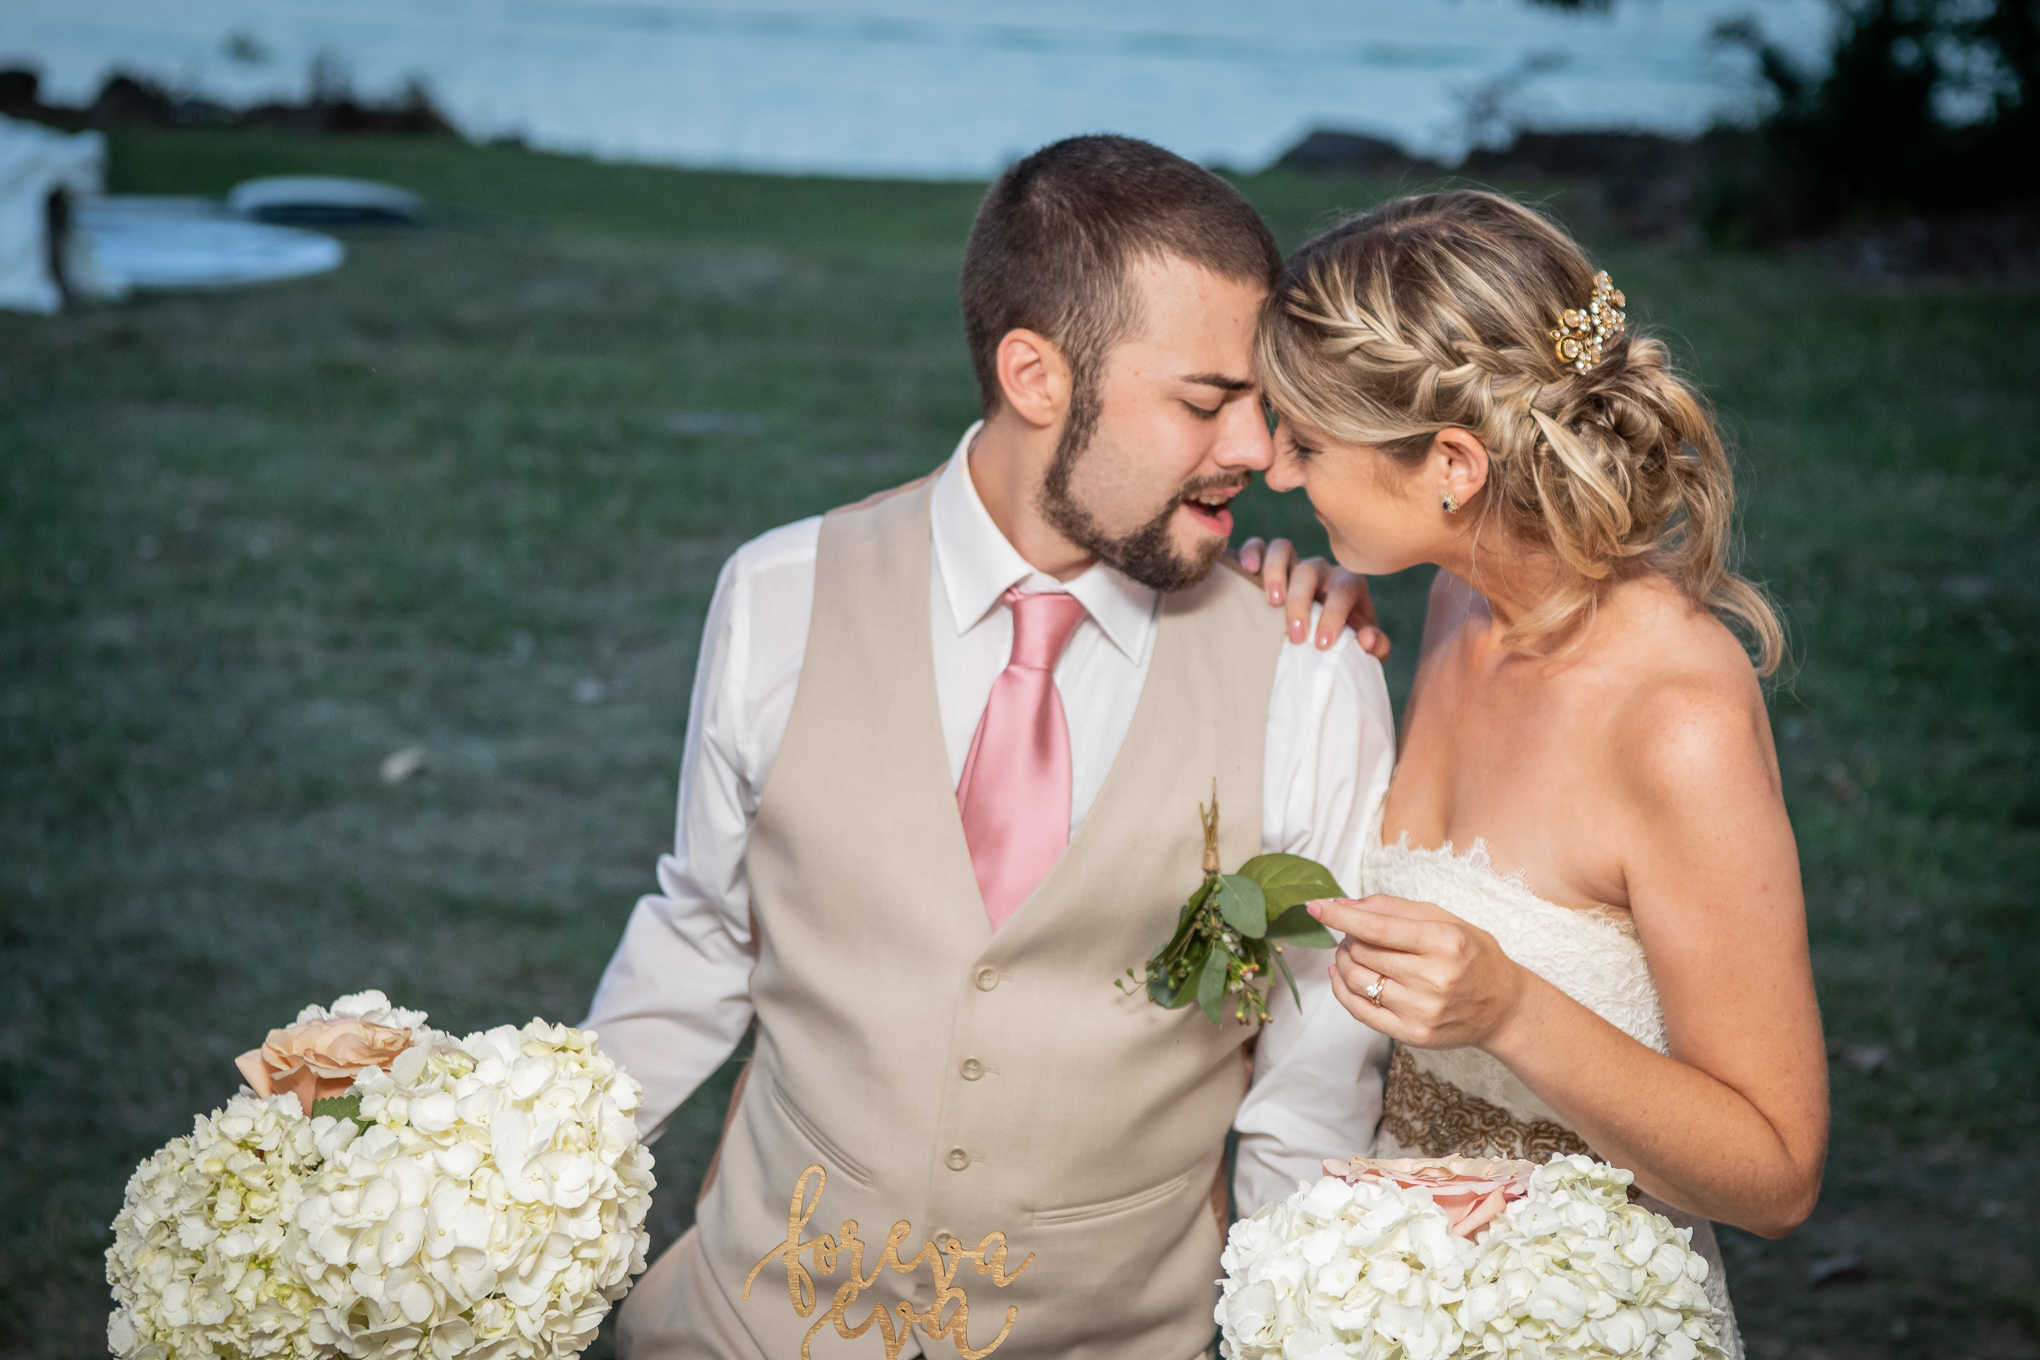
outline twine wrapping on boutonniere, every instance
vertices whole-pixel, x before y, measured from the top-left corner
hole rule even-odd
[[[1247,860],[1235,874],[1222,873],[1218,847],[1218,801],[1214,779],[1212,804],[1198,807],[1204,832],[1203,881],[1183,906],[1174,935],[1147,959],[1144,979],[1130,970],[1114,984],[1127,992],[1126,979],[1144,987],[1151,1001],[1171,1010],[1197,1002],[1214,1024],[1222,1024],[1222,1009],[1231,996],[1235,1020],[1267,1022],[1270,1014],[1260,980],[1278,968],[1301,1006],[1294,978],[1282,954],[1284,944],[1327,949],[1337,943],[1331,932],[1308,913],[1308,902],[1345,896],[1329,870],[1313,860],[1290,854],[1262,854]]]

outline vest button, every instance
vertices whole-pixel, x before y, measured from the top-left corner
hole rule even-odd
[[[949,1168],[955,1171],[961,1171],[967,1168],[971,1160],[970,1155],[966,1150],[960,1147],[950,1149],[946,1157],[946,1163]]]
[[[980,1080],[984,1073],[984,1066],[977,1058],[967,1058],[961,1064],[959,1070],[961,1075],[965,1080],[972,1081]]]
[[[999,977],[998,971],[994,967],[987,966],[979,969],[975,975],[975,983],[979,990],[987,992],[992,990],[998,985]]]

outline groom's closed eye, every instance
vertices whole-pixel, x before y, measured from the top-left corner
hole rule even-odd
[[[1217,389],[1222,395],[1214,406],[1206,406],[1188,398],[1181,398],[1182,403],[1197,419],[1214,420],[1236,396],[1255,392],[1255,385],[1252,381],[1217,373],[1182,375],[1178,380],[1186,384]]]

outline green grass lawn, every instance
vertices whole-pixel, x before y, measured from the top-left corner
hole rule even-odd
[[[446,210],[433,230],[352,234],[337,274],[245,292],[149,297],[52,319],[0,316],[0,1125],[0,1353],[62,1358],[99,1352],[107,1303],[99,1255],[131,1165],[235,1088],[232,1057],[307,1001],[379,986],[453,1030],[531,1017],[576,1020],[669,831],[697,635],[720,561],[746,537],[933,467],[976,411],[952,287],[978,188],[686,173],[438,143],[136,132],[114,138],[117,189],[215,193],[254,173],[361,173],[418,188]],[[1834,1069],[1835,1135],[1826,1192],[1813,1222],[1781,1244],[1727,1234],[1732,1282],[1755,1357],[2040,1356],[2040,1192],[2030,1174],[2040,1150],[2040,950],[2028,908],[2039,863],[2040,484],[2035,371],[2040,299],[1985,290],[1855,285],[1809,263],[1610,246],[1599,252],[1643,320],[1670,336],[1715,398],[1741,451],[1749,566],[1785,605],[1796,651],[1772,704],[1801,851]],[[728,1087],[701,1093],[659,1146],[658,1242],[683,1227]],[[1245,182],[1286,241],[1383,191],[1273,175]],[[1380,582],[1399,694],[1416,649],[1422,579]],[[1255,490],[1241,521],[1316,539],[1305,505]],[[413,745],[429,752],[422,774],[386,785],[379,762]],[[1814,1290],[1810,1264],[1860,1261]]]

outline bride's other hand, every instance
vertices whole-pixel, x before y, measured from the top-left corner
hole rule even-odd
[[[1289,641],[1301,644],[1310,625],[1311,606],[1318,600],[1324,603],[1314,644],[1322,650],[1335,643],[1342,627],[1351,626],[1362,649],[1379,660],[1387,660],[1392,643],[1380,628],[1365,577],[1334,565],[1319,557],[1299,558],[1292,542],[1280,537],[1268,542],[1252,536],[1238,550],[1236,562],[1243,574],[1258,579],[1266,591],[1269,605],[1285,608]]]
[[[1412,1047],[1433,1049],[1489,1046],[1523,1014],[1525,998],[1538,979],[1509,957],[1492,935],[1433,904],[1378,895],[1359,900],[1335,899],[1311,903],[1310,910],[1324,925],[1343,934],[1330,971],[1335,995],[1350,1013],[1373,1029]]]

